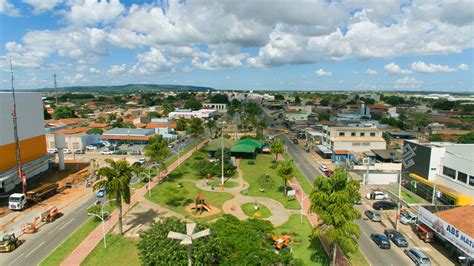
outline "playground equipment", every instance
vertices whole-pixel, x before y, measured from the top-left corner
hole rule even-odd
[[[41,218],[38,216],[34,218],[33,222],[24,224],[21,227],[21,231],[26,234],[31,234],[36,232],[37,230],[37,221]]]
[[[56,206],[50,206],[47,210],[40,215],[41,221],[49,223],[50,222],[52,222],[60,216],[61,214]]]
[[[201,214],[205,211],[211,212],[210,211],[212,210],[209,204],[205,202],[205,198],[204,194],[200,193],[199,193],[196,198],[195,201],[195,206],[191,208],[193,209],[195,214]]]
[[[289,247],[290,236],[286,235],[279,236],[275,235],[272,235],[272,238],[274,241],[275,246],[277,250],[281,250]]]

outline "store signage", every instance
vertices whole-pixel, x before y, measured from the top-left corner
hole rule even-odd
[[[460,230],[454,226],[448,223],[426,209],[420,206],[418,213],[418,217],[419,221],[420,221],[428,226],[433,230],[464,252],[474,258],[474,238],[464,233]]]

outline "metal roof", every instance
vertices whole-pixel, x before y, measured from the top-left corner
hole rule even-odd
[[[130,128],[114,128],[112,129],[107,131],[102,134],[105,135],[111,135],[130,136],[145,136],[156,133],[154,129]]]

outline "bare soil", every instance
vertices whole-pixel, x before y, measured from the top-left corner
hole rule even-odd
[[[221,212],[222,211],[218,208],[212,205],[208,204],[210,207],[211,211],[204,211],[201,213],[195,214],[195,211],[191,208],[194,208],[196,204],[192,203],[185,207],[185,209],[192,217],[196,217],[201,218],[210,216],[215,215]]]

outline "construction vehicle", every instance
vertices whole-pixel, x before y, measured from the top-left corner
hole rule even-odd
[[[274,242],[275,247],[277,250],[281,250],[289,247],[290,237],[289,235],[281,235],[283,236],[272,235],[272,238]]]
[[[50,206],[47,210],[40,215],[40,217],[42,222],[48,222],[46,223],[52,222],[60,216],[61,214],[56,206]]]
[[[23,224],[21,227],[21,231],[26,234],[31,234],[36,232],[37,230],[37,221],[41,218],[38,216],[32,221],[34,222]]]
[[[44,184],[37,188],[26,192],[26,195],[22,193],[15,193],[10,195],[9,200],[9,209],[14,210],[22,210],[27,207],[28,202],[33,202],[35,203],[45,199],[46,198],[51,196],[58,192],[59,185],[55,183],[47,183],[49,184]]]
[[[24,241],[25,240],[20,240],[17,238],[16,237],[14,233],[10,234],[4,235],[0,242],[0,252],[10,252],[14,250],[21,245]]]

